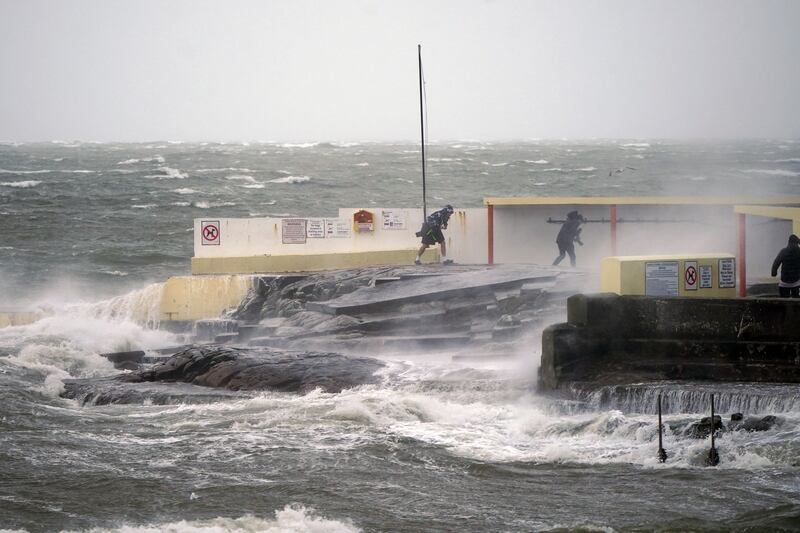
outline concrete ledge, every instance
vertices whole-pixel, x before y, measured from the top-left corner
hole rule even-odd
[[[181,276],[169,278],[163,288],[159,310],[160,320],[170,322],[185,322],[219,317],[224,310],[238,306],[253,284],[253,276],[243,275],[224,275],[220,276]]]
[[[253,256],[249,257],[219,257],[215,258],[193,257],[191,261],[192,274],[245,274],[268,273],[305,272],[354,268],[370,266],[402,264],[412,264],[416,256],[416,249],[385,250],[339,253]],[[439,262],[439,248],[429,248],[423,256],[423,263]]]
[[[542,359],[539,377],[542,388],[557,389],[571,382],[589,382],[600,385],[667,380],[739,381],[800,383],[800,300],[781,299],[670,298],[606,294],[588,295],[579,294],[568,298],[568,322],[549,326],[542,334]]]
[[[35,322],[41,318],[40,313],[30,312],[4,312],[0,311],[0,328],[25,325]]]

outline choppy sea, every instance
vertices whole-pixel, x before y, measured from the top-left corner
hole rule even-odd
[[[780,423],[766,432],[727,432],[716,441],[723,462],[716,469],[703,466],[709,442],[688,437],[679,428],[700,417],[710,385],[673,384],[662,391],[673,407],[665,414],[668,463],[658,464],[653,395],[608,402],[591,397],[579,403],[545,397],[534,390],[538,350],[505,362],[452,363],[446,354],[406,354],[382,383],[333,394],[270,393],[167,405],[82,406],[59,397],[64,379],[117,373],[98,353],[175,345],[175,336],[132,318],[155,308],[162,282],[169,276],[189,273],[194,217],[331,216],[340,207],[412,207],[421,204],[420,151],[414,143],[198,144],[161,142],[130,144],[60,142],[0,145],[0,310],[46,309],[47,317],[31,325],[0,329],[0,528],[40,531],[637,531],[800,530],[800,405],[797,386],[743,386],[723,392],[722,414],[777,415]],[[701,142],[639,140],[490,143],[466,141],[433,143],[428,149],[428,203],[475,207],[487,196],[698,195],[783,195],[800,193],[800,142],[794,140]]]

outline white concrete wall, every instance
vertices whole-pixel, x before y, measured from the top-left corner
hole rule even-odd
[[[194,257],[247,257],[265,255],[295,255],[405,249],[417,249],[421,240],[414,234],[420,229],[422,218],[422,209],[365,208],[374,214],[374,230],[370,232],[359,232],[352,230],[349,237],[307,238],[304,244],[284,244],[282,237],[282,218],[223,218],[207,217],[194,219]],[[487,221],[485,208],[457,209],[450,220],[448,229],[444,231],[448,247],[448,256],[461,263],[485,263],[487,255]],[[201,229],[203,222],[219,221],[220,233],[216,240],[220,244],[203,244]],[[405,227],[401,229],[384,229],[382,215],[383,210],[390,210],[399,214],[405,219]],[[362,208],[344,208],[339,210],[338,219],[346,221],[352,229],[352,215]]]

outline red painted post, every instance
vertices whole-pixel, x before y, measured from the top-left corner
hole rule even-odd
[[[611,251],[612,256],[617,256],[617,205],[610,205],[610,211]]]
[[[739,297],[746,297],[746,279],[746,214],[740,213],[738,216],[738,255],[737,262],[739,278],[738,280],[739,288]]]
[[[487,261],[489,265],[494,265],[494,248],[493,209],[493,205],[487,205],[487,240],[488,248]]]

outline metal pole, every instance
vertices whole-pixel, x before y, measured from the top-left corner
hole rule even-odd
[[[706,460],[708,466],[717,466],[719,463],[719,456],[717,451],[715,447],[715,422],[714,418],[715,414],[714,403],[714,395],[712,392],[711,397],[711,448],[708,455],[707,462]]]
[[[487,207],[487,241],[488,245],[487,258],[487,262],[490,266],[494,264],[494,206],[490,204]]]
[[[419,82],[420,108],[421,140],[421,145],[422,177],[423,199],[423,215],[425,220],[427,217],[426,186],[425,143],[425,125],[424,110],[423,87],[422,58],[421,60],[421,45],[418,43]]]
[[[747,283],[746,276],[746,214],[740,213],[738,216],[738,259],[737,257],[739,280],[738,279],[739,288],[738,293],[741,298],[746,296]]]
[[[663,431],[662,418],[661,393],[659,393],[658,398],[658,435],[659,441],[658,458],[660,463],[664,463],[667,458],[667,454],[663,447],[662,440],[662,429]]]
[[[616,257],[617,253],[617,205],[610,205],[610,220],[611,242],[611,255]]]

